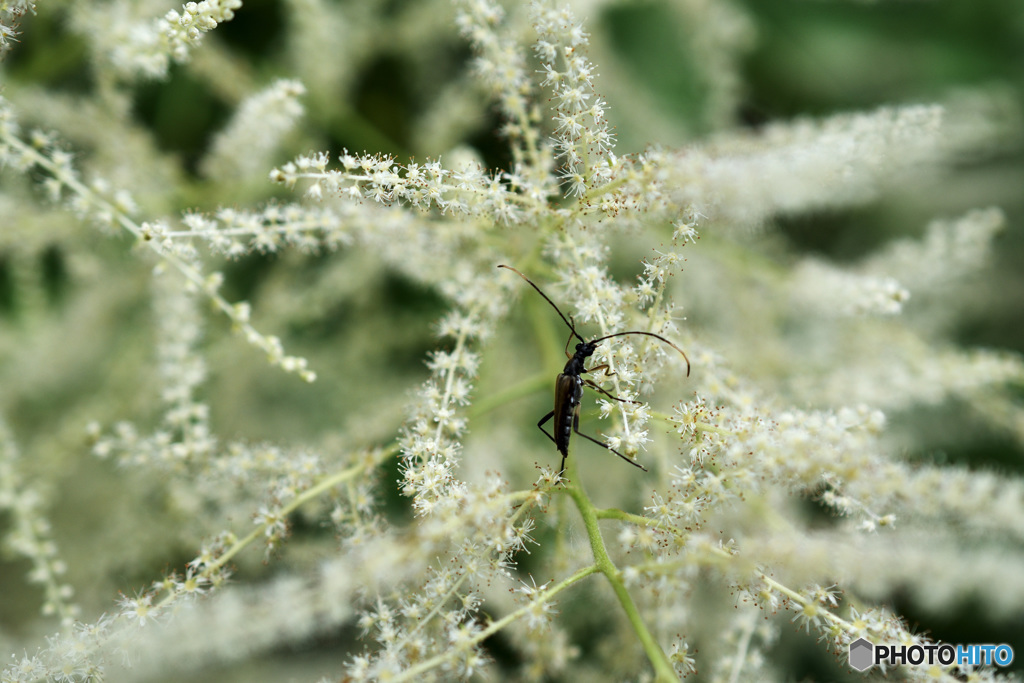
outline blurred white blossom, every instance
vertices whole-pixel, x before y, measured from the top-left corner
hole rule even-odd
[[[929,614],[961,607],[1001,620],[1024,610],[1024,480],[932,453],[928,411],[957,411],[956,431],[987,430],[1019,448],[1024,444],[1023,361],[1016,353],[957,344],[956,324],[975,301],[1009,217],[996,207],[964,209],[872,243],[865,228],[860,258],[797,254],[773,230],[777,220],[860,206],[940,183],[971,146],[994,148],[995,124],[949,125],[943,104],[905,104],[733,131],[741,88],[740,55],[755,37],[755,21],[731,3],[680,2],[708,90],[704,122],[714,136],[687,145],[617,151],[616,114],[654,116],[603,93],[629,91],[607,43],[590,15],[606,3],[501,5],[485,0],[399,7],[292,0],[280,4],[282,53],[271,74],[249,63],[216,29],[247,11],[240,0],[206,0],[175,7],[111,0],[55,8],[92,64],[86,102],[13,81],[0,100],[0,274],[0,356],[0,536],[25,573],[5,572],[5,596],[25,582],[42,587],[30,628],[0,626],[5,682],[180,679],[278,658],[295,664],[295,680],[401,681],[494,679],[551,680],[786,680],[792,676],[777,648],[783,628],[834,658],[841,677],[850,642],[933,643],[889,605],[900,590]],[[363,66],[410,54],[409,80],[436,99],[407,130],[453,144],[433,157],[401,154],[396,139],[369,150],[344,148],[349,131],[374,129],[354,102]],[[132,112],[133,80],[178,78],[195,77],[230,114],[197,152],[168,154]],[[550,392],[574,345],[597,339],[567,466],[535,425],[567,399]],[[436,37],[467,42],[474,55],[465,75],[442,84],[432,65],[450,51],[428,49]],[[508,162],[492,168],[473,139],[493,101]],[[899,677],[917,680],[995,680],[994,669],[901,667]],[[0,49],[9,50],[31,3],[0,6]],[[328,653],[315,671],[288,654],[318,641]],[[629,468],[601,444],[648,470]],[[534,288],[497,265],[521,270]],[[331,111],[347,123],[332,131]]]

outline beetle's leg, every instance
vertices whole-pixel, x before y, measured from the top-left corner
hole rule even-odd
[[[605,377],[611,377],[616,375],[618,373],[612,373],[608,372],[609,368],[609,364],[603,364],[588,369],[584,369],[581,374],[586,373],[595,372],[599,370],[602,370]]]
[[[641,402],[620,398],[613,395],[593,382],[585,379],[584,382],[587,386],[604,394],[608,397],[614,400],[625,403],[639,404]]]
[[[551,411],[543,417],[537,424],[538,428],[557,446],[558,444],[554,437],[542,426],[554,417],[554,411]],[[563,454],[559,471],[559,477],[564,471],[564,467],[566,456]]]
[[[554,415],[554,411],[551,411],[543,417],[537,424],[538,428],[557,446],[557,442],[553,436],[546,430],[544,429],[543,425],[553,418]]]
[[[574,423],[574,432],[580,436],[587,439],[596,444],[610,451],[632,465],[646,472],[648,470],[643,466],[634,460],[622,454],[608,445],[593,438],[579,431],[578,426],[578,419]]]
[[[591,388],[596,390],[617,401],[627,403],[639,404],[639,402],[625,399],[618,398],[588,379],[584,379],[583,382]],[[616,373],[608,373],[609,366],[606,363],[598,366],[584,370],[583,373],[595,372],[601,370],[607,378],[608,377],[615,376]]]

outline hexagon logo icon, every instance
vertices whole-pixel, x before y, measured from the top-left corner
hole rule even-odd
[[[859,638],[850,644],[849,649],[849,665],[854,669],[862,672],[869,668],[873,665],[873,654],[874,647],[872,643],[863,638]]]

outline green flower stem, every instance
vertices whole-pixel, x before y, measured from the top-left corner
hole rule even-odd
[[[695,426],[699,435],[705,433],[713,433],[725,436],[731,436],[733,437],[738,436],[738,432],[722,428],[718,426],[706,423],[697,423]]]
[[[680,681],[671,663],[643,621],[638,609],[625,586],[619,571],[610,558],[605,547],[598,523],[598,512],[587,496],[581,485],[575,458],[570,452],[565,475],[568,481],[565,489],[575,503],[582,517],[596,562],[596,567],[607,579],[626,614],[650,661],[654,668],[657,682]]]
[[[660,525],[653,519],[614,508],[607,509],[595,509],[595,514],[598,519],[613,519],[623,521],[642,526],[646,526],[658,528]]]
[[[574,211],[574,215],[578,215],[589,209],[591,205],[595,200],[603,195],[610,194],[628,182],[629,178],[626,174],[602,185],[597,186],[590,189],[582,196],[578,206]]]
[[[501,407],[508,403],[525,396],[533,395],[539,390],[554,382],[551,373],[542,372],[508,387],[497,393],[476,400],[467,411],[468,418],[474,418]]]

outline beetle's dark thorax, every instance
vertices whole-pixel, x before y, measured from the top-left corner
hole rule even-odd
[[[582,342],[577,344],[575,353],[569,360],[564,367],[563,374],[577,377],[581,375],[586,371],[585,364],[586,359],[593,355],[597,345],[591,342]]]

